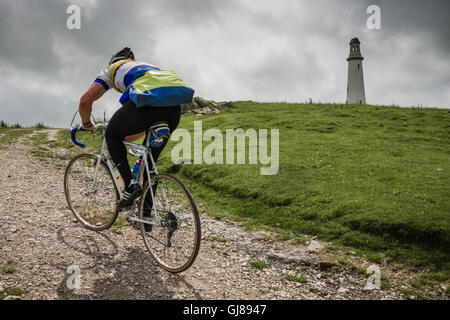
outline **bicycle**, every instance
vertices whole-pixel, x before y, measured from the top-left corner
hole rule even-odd
[[[130,154],[141,157],[141,164],[136,179],[142,188],[143,192],[130,208],[119,208],[118,203],[122,196],[123,181],[113,165],[106,146],[105,133],[107,123],[97,125],[97,131],[101,132],[103,139],[100,154],[82,153],[77,155],[70,160],[65,170],[64,179],[64,186],[66,199],[70,209],[81,224],[90,230],[101,231],[110,228],[116,220],[120,211],[129,211],[126,219],[135,229],[139,229],[143,238],[145,245],[154,262],[168,272],[177,273],[187,270],[194,262],[199,252],[201,237],[200,217],[194,199],[185,185],[177,178],[169,174],[159,173],[151,152],[151,139],[168,139],[170,132],[162,136],[155,135],[152,127],[146,130],[144,142],[139,144],[123,141]],[[76,135],[81,129],[75,128],[71,130],[71,142],[84,149],[85,144],[77,140]]]

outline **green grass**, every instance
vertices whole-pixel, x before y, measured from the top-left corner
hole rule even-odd
[[[41,147],[41,146],[29,152],[38,159],[51,159],[55,157],[53,152],[49,149],[45,147]]]
[[[33,136],[29,137],[29,141],[30,140],[36,144],[41,144],[46,142],[48,138],[48,133],[44,132],[39,132],[37,131]]]
[[[256,269],[261,270],[267,267],[267,266],[266,262],[262,261],[250,261],[249,264],[251,267]]]
[[[76,154],[83,152],[92,153],[92,152],[97,153],[100,151],[102,142],[100,134],[94,134],[86,132],[77,132],[77,139],[86,144],[87,148],[83,149],[73,144],[70,139],[70,133],[68,136],[66,130],[61,130],[56,134],[57,144],[59,146],[68,149],[71,153]]]
[[[7,296],[19,296],[23,295],[24,291],[22,289],[15,287],[8,287],[1,291],[0,292],[0,300],[2,300]]]
[[[183,116],[179,126],[192,132],[194,120],[202,120],[203,132],[210,128],[216,128],[225,133],[225,129],[280,129],[280,165],[278,175],[262,176],[259,169],[264,165],[185,165],[176,175],[186,183],[202,211],[217,217],[239,221],[248,227],[272,230],[289,239],[301,239],[304,234],[314,235],[337,246],[351,247],[359,253],[364,252],[373,262],[393,261],[429,268],[449,274],[450,222],[450,115],[447,110],[347,105],[320,105],[237,102],[234,109],[211,116]],[[171,141],[161,156],[159,166],[161,172],[168,171],[172,165],[170,150],[179,142]],[[99,149],[101,140],[97,137],[85,133],[84,141]],[[203,142],[204,149],[210,142]]]
[[[381,276],[380,280],[381,280],[380,288],[381,290],[386,291],[390,289],[391,287],[391,286],[390,282],[388,278],[384,276]]]
[[[276,292],[280,290],[278,287],[270,286],[269,285],[268,290],[275,291]]]
[[[16,270],[14,266],[7,266],[3,268],[2,272],[5,274],[12,274],[16,272]]]
[[[0,149],[4,147],[7,144],[13,143],[15,141],[19,138],[27,134],[33,133],[33,129],[14,128],[8,127],[0,127]]]
[[[294,282],[303,283],[307,283],[308,281],[307,277],[303,275],[291,274],[285,274],[283,278],[283,279]]]
[[[110,229],[110,231],[117,234],[121,232],[121,230],[126,224],[125,220],[120,216],[118,216],[116,220],[113,224]]]
[[[406,299],[416,299],[425,300],[432,299],[434,300],[439,299],[448,300],[450,297],[450,287],[448,284],[448,276],[442,273],[435,273],[431,272],[433,273],[422,274],[408,281],[408,285],[401,289],[401,291],[404,295]],[[383,276],[382,279],[383,282]]]
[[[263,104],[243,102],[230,112],[204,117],[183,117],[180,127],[193,131],[193,121],[203,119],[203,132],[209,128],[217,128],[223,132],[228,128],[280,129],[280,169],[276,176],[260,176],[260,165],[185,165],[178,174],[188,185],[197,200],[206,203],[202,210],[216,215],[241,221],[248,225],[276,230],[300,237],[304,234],[318,235],[320,239],[366,251],[374,262],[395,260],[422,266],[448,269],[449,230],[450,186],[450,116],[446,110],[360,106]],[[171,165],[170,152],[164,152],[159,166],[167,170]],[[166,149],[170,150],[177,143],[172,141]]]
[[[418,277],[411,283],[412,287],[419,289],[419,288],[426,287],[433,287],[446,280],[446,276],[444,274],[440,273],[430,273],[428,274],[423,274]]]

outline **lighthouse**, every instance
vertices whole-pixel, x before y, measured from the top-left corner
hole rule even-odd
[[[350,43],[350,53],[347,59],[348,63],[348,70],[347,93],[347,97],[346,102],[352,104],[366,104],[365,92],[364,83],[362,62],[364,58],[362,57],[360,49],[360,42],[358,38],[353,38]]]

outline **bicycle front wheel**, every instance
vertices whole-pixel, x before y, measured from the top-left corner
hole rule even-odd
[[[139,206],[139,218],[152,223],[151,225],[140,223],[141,232],[146,246],[154,261],[161,267],[167,271],[174,273],[182,272],[189,268],[195,260],[199,251],[201,235],[200,220],[198,211],[195,203],[189,191],[179,179],[168,174],[160,174],[153,177],[151,186],[146,182],[144,186]],[[154,202],[151,195],[151,190],[153,190],[154,198]]]
[[[85,227],[92,230],[99,231],[109,228],[114,222],[117,217],[119,210],[118,205],[119,195],[114,183],[112,175],[109,169],[103,160],[98,156],[91,154],[79,154],[70,160],[66,168],[64,178],[64,184],[66,199],[69,207],[75,216],[81,223]]]

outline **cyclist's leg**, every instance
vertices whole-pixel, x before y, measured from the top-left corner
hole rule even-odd
[[[180,120],[181,114],[181,110],[180,106],[175,106],[171,107],[148,107],[146,108],[159,110],[158,115],[154,117],[154,122],[162,121],[167,122],[171,133],[173,133],[178,126]],[[166,140],[160,147],[151,149],[153,159],[156,163],[161,153],[169,141]],[[144,176],[144,183],[147,178],[147,173]],[[150,159],[148,159],[150,165]]]
[[[123,139],[127,136],[133,134],[129,131],[133,131],[136,116],[132,116],[135,112],[133,105],[127,102],[117,111],[116,111],[110,120],[105,135],[107,144],[110,155],[117,167],[124,181],[126,187],[129,185],[132,178],[131,171],[128,163],[126,149],[125,145],[123,143]]]
[[[179,123],[181,115],[181,110],[180,106],[170,107],[164,108],[165,110],[159,114],[159,119],[154,122],[163,121],[167,122],[171,133],[175,131]],[[146,196],[144,210],[144,216],[150,216],[153,203],[152,205],[151,193],[149,192]],[[156,163],[161,153],[169,141],[165,141],[163,145],[158,148],[151,148],[152,156],[155,162]],[[152,185],[153,194],[155,194],[157,186],[156,184]],[[144,182],[148,180],[148,176],[145,171],[144,178]],[[150,165],[151,164],[150,159],[148,159]]]
[[[178,108],[172,107],[165,108],[151,107],[146,107],[136,108],[136,105],[129,99],[112,117],[108,125],[105,135],[109,151],[112,159],[117,166],[126,186],[128,186],[132,178],[131,171],[128,162],[126,148],[123,143],[125,137],[144,131],[150,127],[155,121],[169,121],[169,128],[171,125],[175,129],[179,121],[179,114],[177,122],[175,117],[169,115]]]
[[[161,120],[156,120],[159,121],[166,121],[168,124],[170,131],[170,133],[174,132],[175,130],[178,126],[180,120],[181,114],[181,110],[180,106],[175,106],[171,107],[168,107],[162,115],[161,113]],[[156,163],[159,156],[165,147],[168,141],[166,140],[163,145],[158,148],[152,148],[152,155],[155,162]]]

